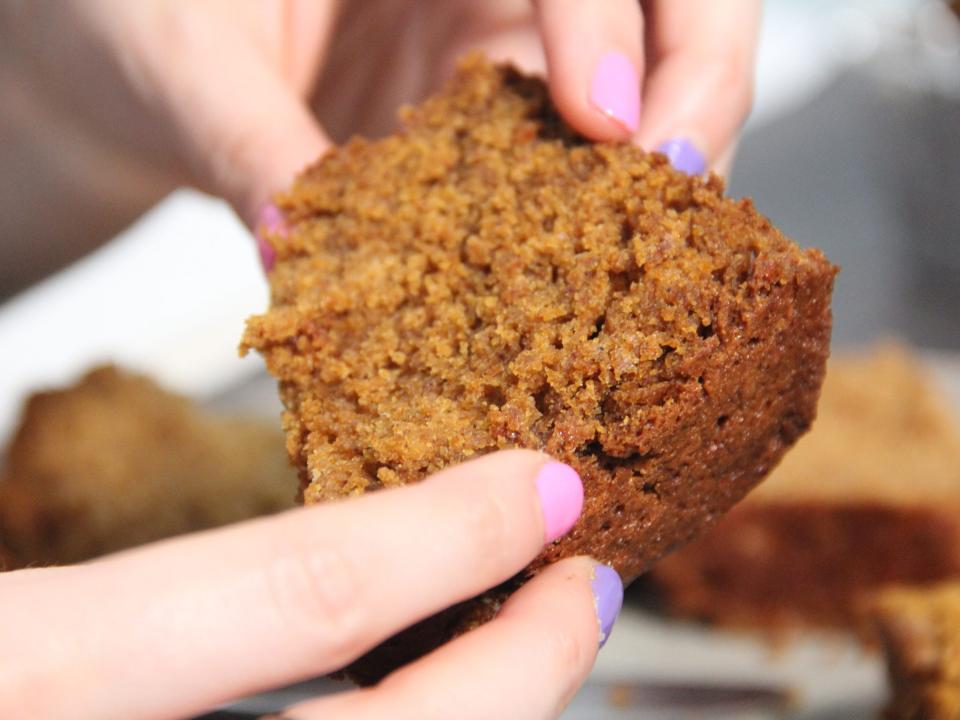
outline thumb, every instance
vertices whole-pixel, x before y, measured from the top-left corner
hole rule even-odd
[[[250,228],[273,193],[288,186],[296,174],[319,157],[331,146],[331,142],[300,98],[274,78],[262,78],[256,89],[240,100],[214,105],[207,117],[193,128],[190,162],[202,187],[226,199]]]
[[[158,112],[167,119],[183,164],[200,189],[225,198],[251,228],[272,194],[286,187],[297,173],[324,153],[332,145],[306,104],[294,82],[285,77],[265,53],[241,33],[221,26],[188,33],[192,38],[180,38],[182,47],[144,68],[146,92]]]
[[[275,192],[289,185],[296,174],[326,151],[332,145],[301,97],[269,68],[252,62],[249,67],[229,74],[216,82],[187,83],[183,90],[183,115],[179,123],[188,166],[202,189],[223,197],[232,205],[248,226],[252,227],[261,209]]]

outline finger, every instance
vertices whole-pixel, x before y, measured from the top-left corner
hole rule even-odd
[[[346,717],[356,720],[383,718],[429,720],[456,717],[462,720],[515,717],[521,709],[524,719],[555,718],[570,700],[593,666],[598,648],[608,634],[622,602],[622,585],[615,571],[585,558],[571,558],[550,566],[511,597],[495,620],[461,637],[415,663],[391,675],[377,687],[312,701],[291,708],[283,714],[293,720],[311,720],[315,718]]]
[[[711,167],[711,170],[721,176],[728,177],[731,172],[738,145],[738,141],[736,139],[718,154]]]
[[[190,114],[175,110],[190,164],[202,188],[226,199],[250,227],[254,226],[260,211],[274,193],[288,186],[299,172],[326,152],[331,143],[301,99],[272,69],[252,59],[246,66],[217,85],[206,84],[189,75],[176,89],[182,106],[191,106]]]
[[[640,119],[640,78],[643,74],[643,57],[642,52],[643,20],[637,0],[605,0],[601,2],[584,2],[580,0],[536,0],[538,20],[547,57],[548,81],[552,98],[563,117],[576,129],[588,137],[598,140],[625,140],[637,130]]]
[[[25,647],[18,658],[19,667],[38,685],[45,679],[81,676],[69,701],[98,717],[182,716],[243,694],[331,671],[347,663],[399,629],[510,578],[535,556],[542,546],[568,530],[582,509],[582,486],[574,470],[533,451],[499,452],[447,470],[422,483],[335,504],[307,508],[118,555],[82,568],[70,568],[72,582],[57,588],[53,578],[34,593],[24,584],[15,595],[0,592],[0,616],[17,618],[13,626],[0,627],[0,647]],[[15,628],[19,637],[46,636],[57,638],[57,653],[34,651],[33,644],[3,635]],[[148,653],[150,662],[129,662]],[[96,678],[112,678],[108,688]],[[60,606],[63,595],[72,601]]]
[[[281,66],[237,26],[225,26],[219,13],[200,5],[184,9],[157,4],[156,15],[144,18],[147,26],[136,40],[137,56],[129,59],[131,74],[155,112],[168,119],[185,163],[202,189],[218,195],[230,202],[249,226],[253,227],[261,208],[275,192],[286,187],[298,172],[321,155],[332,145],[299,94],[305,79],[284,77]],[[322,27],[329,26],[333,3],[307,4],[308,17],[300,19]],[[326,43],[317,43],[319,55]],[[118,45],[129,47],[129,40]]]
[[[700,0],[655,0],[646,4],[651,67],[644,85],[644,110],[636,140],[645,148],[663,150],[677,167],[693,174],[703,173],[735,139],[749,112],[752,100],[754,56],[760,16],[760,0],[731,0],[719,4]]]

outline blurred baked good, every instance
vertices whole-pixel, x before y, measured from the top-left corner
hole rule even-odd
[[[879,594],[871,603],[871,617],[886,654],[891,697],[884,717],[888,720],[955,720],[960,717],[960,582],[950,582],[930,588],[891,588]]]
[[[612,565],[628,580],[716,519],[763,477],[812,420],[828,348],[833,267],[817,250],[801,250],[778,232],[748,201],[725,199],[721,179],[686,177],[662,158],[629,145],[593,144],[574,134],[554,111],[543,82],[471,56],[442,93],[403,113],[403,131],[374,143],[357,138],[308,169],[279,201],[290,231],[272,238],[278,261],[270,275],[272,307],[248,323],[244,345],[259,350],[280,382],[288,439],[308,504],[418,481],[431,472],[481,453],[517,446],[544,450],[578,469],[587,492],[584,513],[570,534],[548,547],[513,585],[559,557],[585,553]],[[370,681],[453,633],[492,617],[511,585],[449,612],[428,630],[421,627],[353,668],[354,677]]]
[[[831,359],[814,426],[763,484],[704,537],[657,565],[650,575],[672,614],[702,618],[722,624],[776,628],[807,625],[857,627],[862,596],[888,584],[920,585],[960,576],[960,435],[941,394],[926,377],[918,360],[899,347],[887,346],[866,354]]]
[[[286,456],[282,434],[266,421],[215,417],[195,406],[188,399],[166,392],[149,379],[108,366],[95,369],[70,388],[34,394],[26,403],[19,427],[6,451],[6,461],[0,476],[0,545],[5,545],[20,565],[71,563],[172,535],[220,525],[293,506],[295,493],[295,475]]]

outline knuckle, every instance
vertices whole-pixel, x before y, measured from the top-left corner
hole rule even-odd
[[[364,642],[364,606],[360,583],[360,572],[351,556],[341,548],[298,548],[279,554],[267,563],[263,571],[264,581],[274,612],[283,631],[296,638],[306,638],[324,659],[330,661],[340,658]]]
[[[514,546],[512,514],[505,499],[497,493],[488,493],[472,499],[465,505],[462,521],[464,536],[470,539],[471,544],[476,550],[478,571],[488,574],[502,575],[505,564],[509,562],[511,550]]]
[[[589,647],[586,639],[571,628],[560,625],[552,628],[547,638],[548,649],[548,657],[552,658],[557,675],[572,686],[576,685],[591,664],[596,649],[595,644]]]
[[[239,177],[253,166],[252,149],[258,146],[259,136],[255,129],[241,125],[233,129],[225,130],[212,139],[211,146],[206,156],[208,165],[207,174],[207,182],[214,188],[230,187],[236,184]]]

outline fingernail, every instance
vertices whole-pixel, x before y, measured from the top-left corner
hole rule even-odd
[[[704,156],[691,141],[685,138],[675,138],[666,141],[656,148],[656,151],[666,155],[672,165],[677,169],[689,175],[702,175],[706,168]]]
[[[549,543],[567,533],[573,526],[579,517],[583,507],[583,486],[579,475],[571,466],[555,461],[549,461],[541,467],[535,481],[545,525],[545,542]]]
[[[589,94],[590,104],[631,134],[635,132],[639,125],[640,104],[639,81],[634,65],[624,54],[617,52],[608,52],[600,58],[595,70]]]
[[[262,264],[266,272],[271,271],[275,263],[276,253],[267,238],[272,235],[285,235],[288,231],[282,212],[275,204],[270,203],[262,207],[255,226],[255,235]]]
[[[622,606],[623,596],[623,584],[617,571],[606,565],[596,563],[594,567],[594,574],[591,585],[600,632],[599,645],[601,649],[606,643]]]

